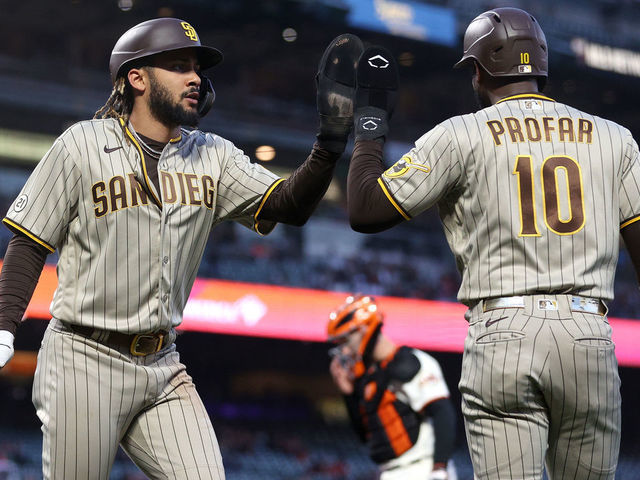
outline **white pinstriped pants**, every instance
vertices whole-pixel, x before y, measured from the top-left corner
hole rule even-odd
[[[614,480],[620,444],[621,412],[620,382],[610,326],[605,317],[597,314],[571,312],[569,295],[526,295],[524,308],[504,308],[482,313],[482,302],[467,312],[466,316],[470,323],[464,351],[460,387],[468,443],[476,478],[480,480],[541,480],[545,463],[550,480]],[[557,310],[543,310],[547,299],[557,302]]]
[[[222,459],[212,424],[192,381],[172,344],[156,354],[140,357],[108,347],[66,330],[59,322],[52,320],[44,336],[39,354],[33,389],[33,401],[42,424],[43,438],[43,479],[68,480],[107,480],[119,445],[150,479],[177,479],[225,480]]]

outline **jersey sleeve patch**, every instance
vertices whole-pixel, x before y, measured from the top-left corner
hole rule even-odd
[[[25,235],[40,245],[48,249],[51,253],[55,252],[55,248],[29,231],[18,224],[12,221],[7,218],[4,218],[3,221],[8,228],[14,232],[21,233]]]
[[[429,173],[431,170],[430,166],[425,164],[421,164],[413,161],[408,155],[405,155],[392,166],[383,173],[384,176],[388,178],[396,178],[406,174],[412,167],[426,173]]]

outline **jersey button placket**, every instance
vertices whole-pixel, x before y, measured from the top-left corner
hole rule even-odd
[[[159,258],[161,266],[160,291],[160,298],[161,302],[159,310],[159,328],[167,328],[167,323],[170,323],[171,316],[171,308],[169,302],[172,282],[171,275],[170,254],[171,234],[169,222],[170,216],[173,212],[175,206],[163,203],[162,214],[163,217],[162,221],[160,239],[160,253]],[[161,158],[158,167],[166,171],[168,166],[167,160]]]

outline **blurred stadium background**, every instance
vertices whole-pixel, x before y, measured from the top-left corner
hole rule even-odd
[[[469,75],[450,68],[460,56],[462,34],[471,18],[494,6],[517,6],[535,14],[545,31],[550,49],[550,78],[545,93],[557,100],[619,122],[640,138],[638,87],[640,80],[640,0],[513,0],[509,2],[477,0],[233,0],[115,0],[1,1],[0,41],[0,212],[3,216],[35,164],[59,134],[73,122],[91,117],[111,92],[107,64],[114,42],[128,27],[157,16],[176,16],[192,23],[205,43],[224,51],[225,62],[210,73],[218,95],[213,109],[200,126],[231,140],[253,158],[285,176],[305,159],[314,140],[316,124],[314,74],[323,49],[334,36],[349,30],[367,42],[383,44],[393,52],[401,66],[401,91],[386,150],[387,159],[397,159],[420,135],[447,117],[475,110]],[[366,236],[350,232],[345,213],[345,191],[347,158],[338,165],[336,178],[313,218],[302,229],[282,225],[264,239],[232,223],[217,228],[209,241],[178,348],[210,412],[222,448],[228,479],[370,480],[378,476],[348,425],[343,407],[328,374],[327,345],[322,341],[326,315],[350,290],[378,295],[387,311],[387,326],[397,339],[411,338],[440,361],[456,405],[464,323],[455,299],[459,279],[435,210],[382,234]],[[0,377],[0,479],[40,479],[40,431],[30,397],[34,358],[45,327],[52,272],[48,274],[16,338],[17,356]],[[622,247],[611,314],[620,319],[619,351],[623,398],[622,455],[617,479],[640,480],[640,362],[635,344],[640,338],[640,300],[637,282],[626,253]],[[459,480],[473,479],[460,416],[455,460]],[[117,460],[111,479],[130,480],[143,478],[123,453]],[[0,254],[4,254],[11,233],[0,227]]]

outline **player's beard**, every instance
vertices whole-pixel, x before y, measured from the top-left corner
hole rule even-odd
[[[474,95],[477,103],[481,109],[483,109],[492,105],[491,100],[487,94],[485,89],[480,88],[474,81],[473,86]]]
[[[170,93],[157,79],[151,70],[149,70],[150,87],[149,104],[150,111],[155,118],[163,124],[169,127],[183,126],[197,127],[200,121],[200,117],[196,109],[186,109],[180,102],[174,104]],[[180,101],[185,97],[186,93],[180,96]]]
[[[477,90],[473,93],[475,94],[476,101],[480,108],[483,109],[492,105],[490,100],[484,96],[478,91]]]

